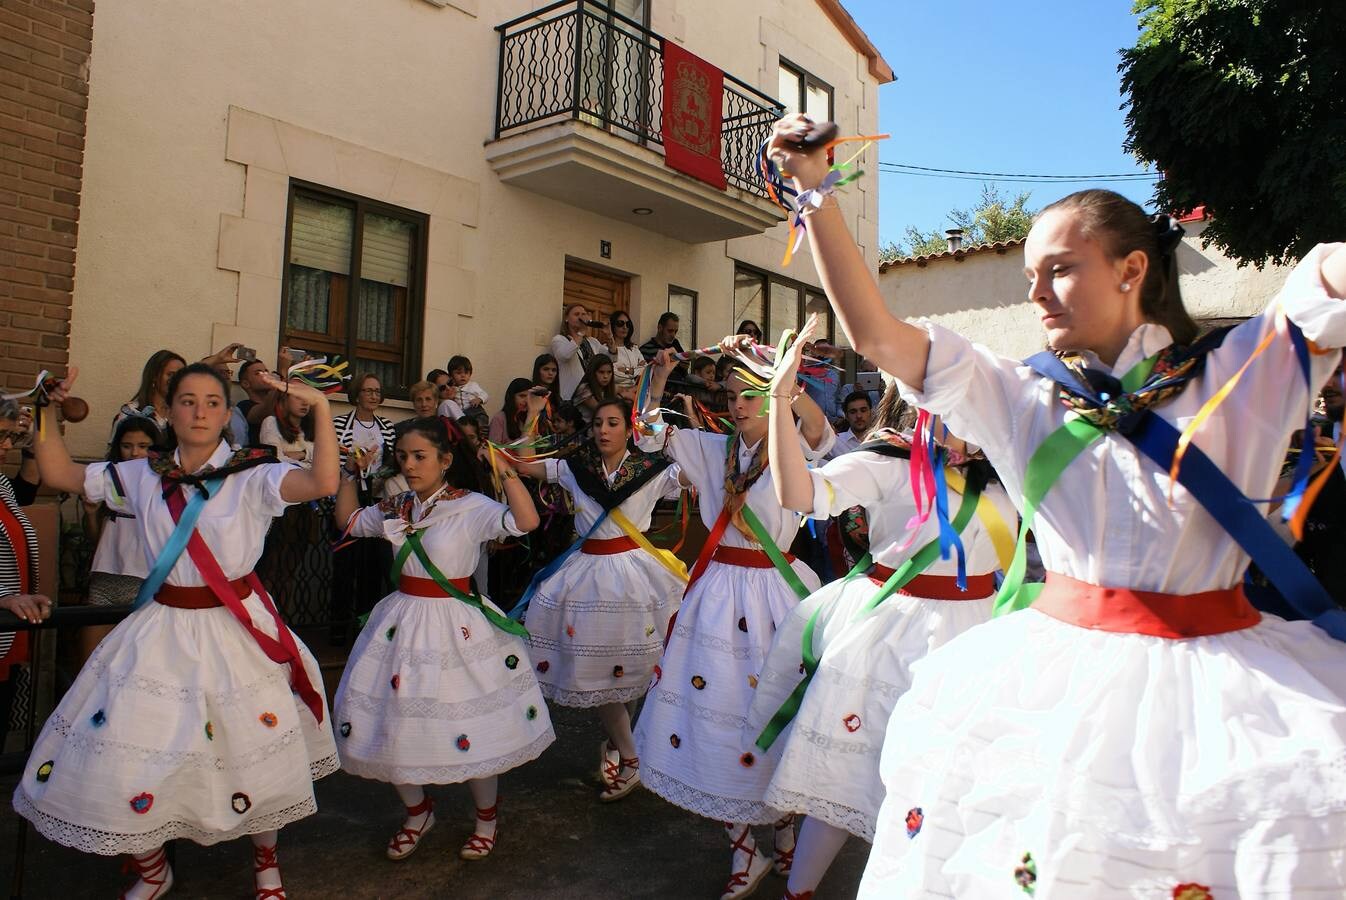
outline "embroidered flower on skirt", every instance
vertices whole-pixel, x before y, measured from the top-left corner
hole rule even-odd
[[[745,633],[748,631],[748,627],[746,617],[740,617],[737,622],[737,626],[740,631]]]
[[[918,806],[909,810],[906,815],[905,821],[908,838],[914,838],[920,831],[923,824],[923,809]]]
[[[705,678],[700,675],[695,675],[691,678],[690,682],[693,687],[698,690],[703,690],[706,686],[707,683]]]
[[[755,675],[749,675],[747,679],[748,684],[750,688],[755,689],[757,688],[759,681],[758,677]]]
[[[1214,900],[1209,887],[1196,883],[1186,883],[1175,886],[1172,895],[1175,900]]]
[[[214,733],[213,724],[211,721],[207,721],[204,726],[204,732],[207,739],[213,741],[214,739]]]
[[[394,674],[390,680],[390,685],[393,690],[398,690],[400,686],[400,674]]]
[[[351,722],[344,722],[340,724],[339,731],[340,735],[344,738],[349,736],[351,732]]]
[[[40,765],[36,771],[35,776],[36,781],[43,783],[48,781],[54,768],[54,760],[49,760]]]
[[[250,809],[252,804],[248,795],[242,792],[235,792],[231,798],[231,806],[234,812],[241,815],[245,813]]]
[[[859,730],[861,726],[861,718],[856,714],[852,713],[844,717],[842,721],[844,726],[848,732],[853,733]]]
[[[1025,893],[1031,896],[1035,894],[1035,885],[1037,873],[1036,864],[1030,853],[1025,853],[1022,858],[1021,863],[1014,871],[1014,877],[1016,882]]]
[[[741,755],[739,759],[740,764],[746,768],[751,768],[755,763],[755,756],[750,751]]]
[[[549,661],[543,660],[536,664],[536,669],[539,673],[543,673],[547,672],[550,666]]]
[[[276,728],[278,723],[278,718],[273,712],[264,712],[259,717],[259,721],[268,728]]]
[[[505,659],[505,665],[508,669],[512,670],[516,669],[519,663],[519,656],[510,653]]]
[[[619,678],[623,677],[624,673],[624,667],[620,665],[613,666],[612,675],[615,678]]]
[[[458,750],[462,752],[467,752],[470,748],[470,742],[466,734],[460,734],[455,741],[455,745]]]
[[[662,677],[662,671],[660,666],[656,664],[653,668],[651,681],[649,687],[652,688],[659,683]]]
[[[392,641],[396,632],[397,628],[395,625],[390,627],[385,631],[385,636],[388,641]]]
[[[675,733],[670,735],[669,739],[671,745],[674,749],[678,749],[681,744],[681,740],[679,736]]]
[[[147,792],[142,793],[130,799],[129,803],[133,811],[138,814],[146,814],[152,806],[154,801],[153,795]]]
[[[106,722],[106,716],[104,710],[100,709],[91,716],[90,721],[94,727],[102,727]]]
[[[537,707],[531,705],[527,708],[526,715],[526,720],[532,721],[536,719],[538,714]]]

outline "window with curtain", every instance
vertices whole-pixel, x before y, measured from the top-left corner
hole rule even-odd
[[[736,330],[741,320],[751,319],[763,329],[763,341],[773,344],[778,340],[783,330],[801,328],[808,312],[818,311],[823,320],[820,338],[831,340],[836,330],[827,299],[820,289],[776,275],[770,275],[741,264],[736,264],[732,325]]]
[[[804,70],[782,59],[779,64],[778,97],[788,114],[802,112],[815,121],[834,121],[832,88],[820,79]]]
[[[697,310],[698,294],[694,291],[669,285],[667,311],[675,313],[679,318],[679,341],[685,349],[690,350],[698,346],[697,339]]]
[[[297,186],[292,187],[284,285],[282,344],[311,352],[338,353],[350,360],[351,373],[371,372],[381,379],[385,396],[402,398],[419,373],[419,333],[423,313],[424,279],[423,245],[428,223],[427,216],[364,199]]]
[[[766,288],[766,279],[764,274],[738,267],[735,272],[732,327],[736,330],[743,320],[752,320],[761,328],[765,328]]]

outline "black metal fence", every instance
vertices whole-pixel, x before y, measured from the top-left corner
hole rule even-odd
[[[564,118],[585,120],[641,145],[662,144],[663,38],[601,4],[584,0],[565,0],[499,26],[500,47],[495,137]],[[722,105],[722,160],[729,185],[766,197],[757,169],[756,153],[784,109],[779,102],[726,72]]]

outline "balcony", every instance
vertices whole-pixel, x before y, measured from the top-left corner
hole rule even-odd
[[[503,182],[691,243],[709,242],[762,233],[783,219],[778,209],[766,196],[757,171],[756,153],[783,110],[780,103],[726,72],[724,76],[721,153],[728,188],[723,191],[664,166],[662,145],[663,37],[591,0],[566,0],[501,25],[495,135],[486,148],[486,157]]]

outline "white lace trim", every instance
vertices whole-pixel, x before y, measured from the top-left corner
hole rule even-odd
[[[86,672],[109,687],[109,693],[125,690],[196,706],[203,701],[213,707],[242,705],[265,693],[280,693],[286,696],[291,694],[288,666],[272,665],[260,679],[227,691],[213,691],[180,685],[133,672],[114,674],[107,663],[96,655],[86,665]]]
[[[589,708],[614,703],[624,703],[643,697],[647,690],[647,680],[641,680],[629,687],[603,689],[591,691],[574,691],[566,690],[544,682],[539,683],[543,696],[561,706],[573,708]]]
[[[408,649],[386,639],[386,627],[382,632],[371,636],[367,643],[352,654],[351,663],[361,658],[384,661],[391,660],[390,671],[409,667],[424,667],[437,668],[443,672],[471,668],[467,663],[497,657],[502,661],[512,653],[518,656],[520,648],[511,641],[468,641],[454,640],[450,645],[453,649],[447,652],[433,649]]]
[[[538,757],[555,739],[554,729],[548,727],[546,731],[526,746],[507,755],[467,765],[432,767],[398,767],[356,759],[348,754],[343,755],[341,767],[349,774],[395,784],[454,784],[507,772]]]
[[[673,639],[691,642],[695,645],[721,654],[730,656],[737,660],[747,661],[752,659],[752,649],[746,646],[737,646],[731,642],[711,634],[707,634],[685,624],[680,619],[674,624]]]
[[[176,769],[207,769],[218,772],[243,770],[257,766],[293,745],[306,743],[302,730],[297,728],[288,729],[269,742],[228,758],[212,753],[199,750],[181,750],[159,749],[127,743],[96,738],[89,730],[77,728],[58,712],[53,712],[49,722],[50,731],[65,739],[57,753],[72,753],[124,760]]]
[[[727,713],[699,705],[686,696],[665,688],[658,687],[651,696],[657,701],[686,711],[696,718],[713,723],[718,726],[738,731],[746,725],[747,717],[743,715]],[[727,821],[740,821],[735,818]]]
[[[762,802],[723,797],[702,791],[647,765],[641,765],[641,783],[666,800],[682,808],[714,820],[757,825],[775,823],[786,814]]]
[[[577,643],[572,639],[568,639],[564,644],[558,639],[533,635],[530,639],[531,648],[539,652],[579,658],[611,658],[619,661],[642,657],[649,659],[650,666],[655,664],[662,651],[662,641],[655,635],[649,640],[627,645]]]
[[[530,603],[530,608],[543,608],[549,611],[576,613],[598,612],[607,615],[633,615],[652,616],[656,613],[666,611],[670,604],[669,598],[665,594],[660,594],[644,602],[624,597],[615,598],[596,594],[589,598],[580,598],[573,593],[559,597],[553,597],[539,590]]]
[[[367,712],[376,722],[392,719],[442,719],[452,721],[473,719],[516,706],[536,687],[536,680],[531,670],[520,670],[508,681],[488,695],[455,702],[442,701],[437,697],[400,697],[389,687],[386,691],[375,694],[366,693],[351,683],[346,686],[338,716],[344,718],[351,711]]]
[[[290,823],[314,814],[317,810],[315,799],[311,796],[287,808],[271,813],[246,818],[236,827],[227,831],[206,830],[184,821],[169,822],[149,832],[134,834],[119,834],[98,830],[50,816],[38,809],[20,784],[14,793],[13,804],[15,811],[31,822],[40,834],[56,843],[88,853],[109,856],[144,853],[159,847],[169,840],[186,839],[207,846],[245,836],[279,829]],[[309,764],[315,780],[336,770],[336,756]]]
[[[846,805],[815,796],[779,788],[773,786],[767,789],[764,800],[774,807],[818,819],[863,839],[872,844],[877,824],[875,817]]]

